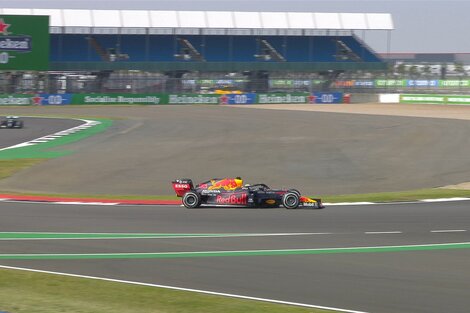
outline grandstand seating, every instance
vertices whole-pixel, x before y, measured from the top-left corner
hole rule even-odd
[[[101,35],[51,34],[51,62],[103,62],[103,52],[112,49],[124,55],[128,55],[128,59],[124,58],[118,62],[172,62],[201,61],[190,58],[177,57],[189,43],[201,54],[203,59],[208,62],[264,62],[254,56],[263,54],[262,48],[269,44],[282,58],[273,58],[268,62],[277,62],[283,58],[289,62],[383,62],[367,45],[354,36],[258,36],[183,35]],[[358,58],[349,57],[338,58],[339,51],[338,46],[348,49]],[[100,50],[93,42],[101,45]],[[94,40],[89,40],[92,35]]]

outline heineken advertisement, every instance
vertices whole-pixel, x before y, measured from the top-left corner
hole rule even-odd
[[[273,104],[294,103],[308,103],[312,101],[308,99],[310,95],[309,93],[270,93],[266,94],[257,94],[257,103],[262,104]]]
[[[149,105],[168,104],[168,95],[162,94],[73,94],[72,99],[72,103],[80,105],[100,104],[104,105],[109,104],[125,104],[129,105],[136,104]]]
[[[49,16],[0,15],[0,70],[48,70],[49,64]]]
[[[171,104],[219,104],[223,96],[216,94],[170,94],[168,103]]]
[[[413,94],[404,94],[400,96],[400,103],[408,103],[415,104],[419,103],[428,104],[445,104],[466,105],[470,105],[470,96],[464,95],[447,95]]]
[[[7,95],[3,94],[1,95],[0,96],[0,106],[5,106],[28,105],[32,105],[34,102],[33,98],[36,96],[28,95],[21,95],[11,94]]]

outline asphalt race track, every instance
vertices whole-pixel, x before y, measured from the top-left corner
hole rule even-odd
[[[124,206],[69,206],[53,204],[18,203],[0,203],[0,247],[1,255],[10,254],[89,254],[132,253],[124,258],[73,259],[19,260],[0,260],[3,265],[102,277],[249,296],[368,312],[469,312],[470,272],[468,268],[469,249],[421,250],[401,251],[400,246],[470,242],[470,202],[459,202],[354,206],[332,206],[322,210],[248,209],[201,209],[189,210],[182,207]],[[9,232],[74,233],[93,233],[160,234],[150,238],[105,239],[93,238],[58,239],[36,238],[32,239],[4,237]],[[294,254],[291,249],[314,249],[395,246],[389,251],[361,251],[349,253]],[[194,252],[198,251],[226,252],[219,255],[200,257],[190,254],[181,257],[159,258],[158,254],[169,252]],[[245,253],[259,250],[279,250],[281,255],[250,255]],[[133,253],[158,253],[156,257],[140,259]],[[186,234],[186,236],[165,238],[162,234]],[[197,237],[198,234],[219,234],[213,237]],[[234,251],[246,251],[240,255],[230,255]],[[229,238],[221,234],[232,234]]]
[[[24,142],[36,139],[40,137],[48,135],[83,124],[83,121],[70,119],[44,118],[23,117],[21,118],[24,122],[24,128],[20,129],[0,129],[0,149]],[[5,117],[0,115],[2,119]]]
[[[39,193],[104,194],[127,194],[138,195],[173,194],[170,183],[174,178],[192,178],[196,183],[214,177],[240,176],[250,183],[265,183],[272,187],[296,188],[309,195],[360,193],[407,190],[448,185],[468,181],[470,174],[470,121],[462,120],[314,112],[266,110],[221,106],[180,106],[97,107],[44,107],[18,108],[17,115],[46,114],[84,116],[109,116],[116,119],[112,127],[105,132],[66,147],[75,153],[60,158],[49,160],[0,182],[0,191],[27,191]],[[6,136],[16,136],[17,132],[5,132]]]

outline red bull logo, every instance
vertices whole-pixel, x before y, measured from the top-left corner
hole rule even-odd
[[[246,205],[247,203],[247,194],[243,193],[241,194],[222,195],[218,195],[216,198],[216,202],[217,204],[236,205]]]
[[[238,189],[242,187],[243,185],[243,180],[235,178],[236,179],[230,178],[225,178],[227,179],[217,180],[211,180],[212,186],[209,186],[208,190],[212,190],[223,189],[227,191],[230,191]]]

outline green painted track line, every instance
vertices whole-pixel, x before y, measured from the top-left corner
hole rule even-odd
[[[56,139],[48,142],[40,143],[32,146],[20,147],[12,149],[0,151],[0,160],[23,159],[46,159],[59,157],[73,153],[72,151],[63,150],[61,151],[50,151],[50,149],[69,144],[86,138],[104,131],[112,125],[112,120],[108,119],[99,119],[93,118],[87,120],[100,122],[98,124],[91,127]]]
[[[416,245],[392,246],[366,247],[334,248],[306,249],[263,250],[225,251],[207,251],[185,252],[170,252],[148,253],[106,253],[84,254],[0,254],[0,260],[72,260],[95,259],[158,259],[181,258],[208,257],[229,257],[252,256],[275,256],[298,255],[314,255],[337,254],[364,253],[404,252],[409,251],[428,251],[458,249],[470,249],[470,242],[464,243],[452,243],[438,244]]]

